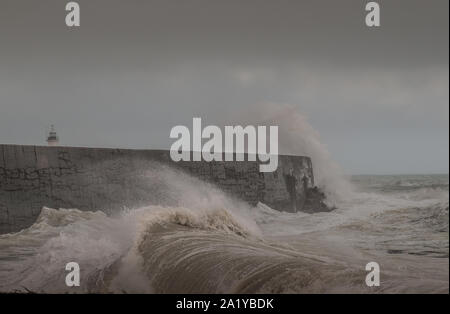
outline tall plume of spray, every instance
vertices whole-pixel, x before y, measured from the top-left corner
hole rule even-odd
[[[297,108],[294,105],[266,103],[252,106],[247,115],[245,114],[239,118],[243,125],[253,124],[254,125],[274,125],[278,126],[279,138],[279,150],[280,154],[288,154],[309,156],[312,160],[314,171],[316,185],[325,192],[329,205],[337,205],[338,202],[344,199],[352,192],[352,188],[350,184],[346,179],[342,169],[332,158],[326,146],[321,142],[319,133],[310,125],[305,116],[299,113]]]

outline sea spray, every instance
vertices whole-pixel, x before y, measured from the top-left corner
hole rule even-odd
[[[256,124],[279,125],[279,150],[280,154],[285,154],[309,156],[313,164],[315,180],[315,184],[318,186],[326,193],[328,205],[333,206],[338,205],[340,201],[344,200],[351,195],[353,190],[351,185],[344,174],[342,169],[332,158],[325,144],[321,141],[319,133],[312,127],[305,116],[301,114],[295,106],[286,104],[265,103],[257,105],[257,110],[248,110],[248,114],[240,114],[239,122],[243,124],[250,123]]]

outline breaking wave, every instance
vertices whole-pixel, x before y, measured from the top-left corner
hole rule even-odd
[[[352,287],[351,282],[362,275],[360,270],[350,270],[338,265],[327,265],[327,260],[320,257],[301,254],[291,247],[267,242],[238,222],[231,213],[224,209],[205,212],[181,208],[146,207],[123,213],[119,217],[111,218],[97,212],[84,212],[73,209],[68,210],[44,208],[37,223],[19,233],[1,236],[1,243],[10,242],[9,255],[16,261],[3,270],[0,290],[5,291],[21,291],[25,289],[40,292],[80,292],[215,293],[253,293],[257,292],[276,293],[321,292],[328,291],[330,282],[338,282],[338,276]],[[80,266],[83,281],[88,283],[79,288],[69,288],[64,285],[65,265],[69,261],[76,261]],[[36,252],[23,252],[24,247],[31,251],[34,247]]]
[[[251,293],[418,292],[448,292],[448,231],[448,195],[438,194],[443,198],[419,197],[423,191],[419,189],[400,194],[359,193],[357,198],[349,200],[334,212],[314,214],[278,212],[263,204],[252,208],[228,197],[206,184],[185,185],[181,192],[179,176],[175,188],[180,195],[189,195],[188,206],[149,206],[126,210],[112,217],[100,212],[80,211],[76,209],[58,209],[44,208],[35,224],[17,233],[0,236],[0,291],[74,292],[153,293]],[[371,260],[383,260],[383,285],[375,290],[366,287],[364,265]],[[80,264],[82,286],[75,288],[65,287],[65,265],[72,260]],[[197,188],[202,191],[203,199],[193,192]],[[166,173],[165,177],[170,180],[175,173]]]

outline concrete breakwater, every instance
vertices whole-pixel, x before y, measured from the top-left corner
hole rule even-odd
[[[160,150],[141,150],[98,148],[58,147],[11,145],[0,145],[0,233],[15,232],[27,227],[34,223],[43,206],[55,208],[76,208],[82,210],[100,210],[109,212],[126,207],[132,207],[154,204],[162,188],[158,189],[158,184],[149,184],[144,175],[153,167],[166,166],[191,175],[216,186],[226,193],[254,205],[260,201],[275,209],[289,212],[304,211],[310,212],[328,210],[322,201],[324,196],[315,188],[312,164],[310,157],[280,155],[278,169],[271,173],[260,173],[258,161],[186,162],[173,162],[168,151]]]

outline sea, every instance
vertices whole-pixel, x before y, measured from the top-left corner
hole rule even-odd
[[[152,205],[125,209],[112,215],[97,211],[81,211],[77,209],[43,208],[37,221],[30,227],[15,233],[0,235],[0,292],[75,293],[449,293],[449,174],[411,175],[359,175],[344,178],[351,188],[333,202],[334,211],[310,214],[279,212],[262,203],[252,206],[235,199],[211,185],[190,177],[167,171],[166,187],[177,200],[175,206]],[[65,266],[70,262],[78,263],[80,272],[80,286],[68,287],[65,280],[69,272]],[[380,282],[378,286],[368,286],[365,281],[369,273],[365,266],[374,261],[379,267]]]

